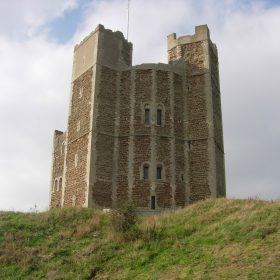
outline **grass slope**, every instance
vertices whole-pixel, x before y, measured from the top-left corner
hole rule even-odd
[[[109,214],[90,209],[67,209],[50,211],[45,213],[30,214],[7,212],[0,212],[0,279],[138,279],[274,279],[280,279],[280,204],[254,200],[239,200],[220,199],[216,200],[207,200],[178,211],[158,216],[142,217],[135,227],[124,233],[116,232],[112,227]]]

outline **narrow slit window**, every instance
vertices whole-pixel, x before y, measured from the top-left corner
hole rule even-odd
[[[145,165],[143,168],[143,179],[148,179],[149,177],[149,166]]]
[[[155,196],[151,196],[151,209],[153,209],[154,211],[156,204],[156,197]]]
[[[181,174],[181,181],[184,182],[184,176],[185,175]]]
[[[83,88],[82,86],[79,90],[79,98],[82,98],[83,94]]]
[[[150,109],[148,108],[145,109],[144,120],[144,124],[146,125],[150,124]]]
[[[162,110],[161,109],[157,109],[157,125],[161,126],[162,124]]]
[[[62,178],[60,178],[59,181],[59,189],[57,190],[61,191],[62,189]]]
[[[156,178],[158,179],[162,179],[162,168],[163,167],[159,166],[157,168]]]
[[[74,162],[74,166],[77,167],[78,165],[78,154],[75,154]]]

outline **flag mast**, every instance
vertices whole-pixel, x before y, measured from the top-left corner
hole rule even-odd
[[[130,0],[128,0],[127,7],[127,39],[128,41],[129,33],[129,28],[130,14]]]

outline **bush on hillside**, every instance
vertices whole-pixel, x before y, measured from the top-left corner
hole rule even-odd
[[[116,208],[111,211],[111,223],[114,229],[119,232],[126,232],[130,230],[136,225],[137,221],[137,216],[135,208],[133,205],[128,203],[129,204],[125,204],[117,206]]]

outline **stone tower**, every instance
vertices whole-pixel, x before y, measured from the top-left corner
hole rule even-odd
[[[192,202],[209,197],[225,197],[225,179],[222,123],[217,49],[210,39],[209,31],[206,25],[196,27],[194,35],[177,38],[175,33],[168,36],[168,64],[144,64],[132,67],[132,44],[126,41],[121,32],[113,32],[100,25],[75,48],[67,132],[54,131],[53,161],[50,197],[50,208],[79,206],[84,207],[109,208],[125,202],[131,202],[141,211],[156,211],[185,206]]]

